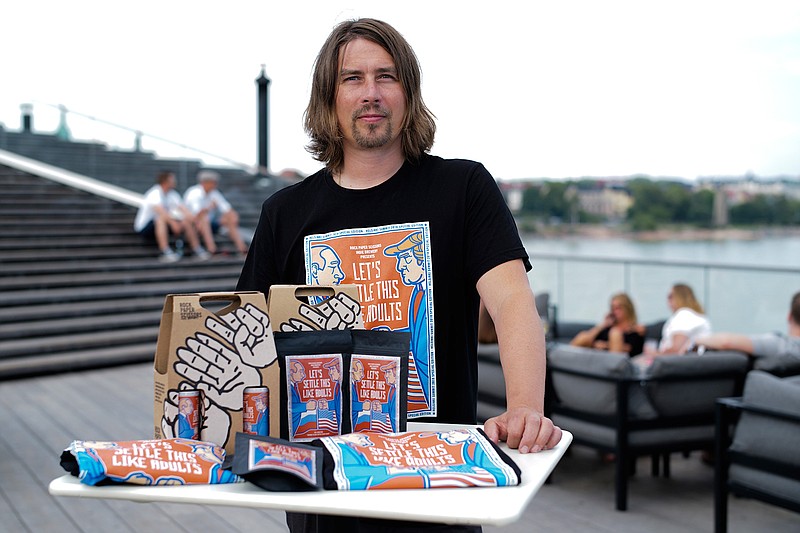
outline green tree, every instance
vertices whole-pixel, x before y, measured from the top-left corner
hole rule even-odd
[[[757,195],[748,201],[731,207],[729,211],[729,219],[732,224],[751,225],[800,225],[800,201],[790,199],[783,195],[775,196]]]
[[[703,189],[690,195],[686,220],[691,223],[704,227],[711,227],[713,222],[714,191]]]
[[[688,186],[682,183],[666,181],[655,181],[645,178],[635,178],[629,182],[628,186],[634,202],[628,211],[627,219],[634,230],[647,229],[654,229],[662,224],[689,222],[690,216],[694,216],[692,206],[692,194]]]
[[[523,194],[523,201],[521,209],[524,213],[547,219],[555,217],[564,220],[570,220],[573,209],[577,209],[578,201],[576,197],[571,197],[566,193],[571,183],[559,181],[548,181],[539,186],[533,186],[527,189]],[[578,211],[574,211],[580,215]]]

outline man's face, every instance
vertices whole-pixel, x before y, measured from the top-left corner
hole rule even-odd
[[[345,277],[340,265],[340,261],[334,250],[327,248],[320,252],[320,259],[325,262],[325,266],[317,272],[317,278],[320,285],[335,285],[340,283]]]
[[[402,150],[399,129],[406,112],[405,94],[397,73],[394,61],[388,52],[376,43],[362,38],[358,38],[343,46],[339,53],[340,69],[335,106],[338,123],[343,136],[345,149],[371,149],[393,147]]]
[[[165,191],[169,191],[176,188],[176,178],[174,174],[170,174],[167,178],[163,183],[162,187]]]
[[[411,250],[407,250],[397,255],[396,261],[397,259],[396,269],[401,274],[404,284],[409,285],[413,285],[423,280],[424,276],[424,272],[420,263],[414,256]]]
[[[180,403],[180,407],[179,409],[181,413],[188,417],[189,416],[193,413],[194,409],[191,401],[187,400],[185,400]]]
[[[290,378],[292,382],[298,383],[305,378],[305,372],[301,364],[294,364],[291,368],[290,374]]]
[[[364,369],[363,371],[363,366],[360,361],[356,361],[352,370],[352,376],[353,381],[360,381],[363,377]]]

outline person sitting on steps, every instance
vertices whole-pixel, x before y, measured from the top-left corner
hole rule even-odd
[[[196,230],[202,238],[206,248],[212,254],[217,252],[217,246],[214,239],[214,234],[219,230],[220,226],[225,227],[239,254],[246,254],[248,249],[239,232],[239,216],[217,187],[220,177],[218,172],[210,170],[202,170],[197,174],[198,183],[187,190],[184,194],[184,201],[187,208],[194,216],[194,223]]]
[[[182,257],[170,247],[169,240],[170,233],[178,237],[184,235],[192,249],[195,256],[201,260],[208,260],[212,255],[201,246],[194,228],[192,215],[184,205],[180,195],[175,190],[176,180],[174,172],[164,171],[157,176],[156,183],[145,193],[134,222],[134,230],[146,240],[156,243],[161,253],[159,260],[163,262],[176,262]]]

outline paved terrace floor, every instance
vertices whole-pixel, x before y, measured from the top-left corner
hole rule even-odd
[[[152,434],[152,367],[147,363],[119,367],[0,382],[0,526],[0,532],[41,531],[77,532],[134,531],[213,531],[286,532],[282,512],[182,504],[147,504],[107,500],[88,500],[49,496],[48,482],[64,473],[58,463],[60,452],[74,439],[119,440],[149,438]],[[613,466],[601,462],[593,451],[574,445],[556,469],[552,483],[544,486],[526,510],[522,519],[506,527],[484,527],[485,532],[518,533],[536,531],[646,532],[713,532],[712,503],[712,469],[702,464],[696,454],[687,458],[673,456],[671,479],[650,477],[648,460],[641,459],[630,485],[629,511],[615,512],[613,501]],[[731,501],[730,532],[800,532],[800,515],[754,501],[737,499]]]

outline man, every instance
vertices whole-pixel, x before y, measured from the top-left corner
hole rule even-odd
[[[267,198],[237,289],[266,291],[274,283],[303,284],[307,271],[305,241],[325,241],[342,245],[335,249],[343,261],[349,250],[364,251],[392,245],[398,232],[422,231],[431,274],[427,282],[432,288],[428,319],[436,327],[430,362],[438,393],[431,400],[431,414],[420,422],[476,423],[478,302],[481,297],[497,326],[507,391],[507,412],[484,423],[487,435],[494,441],[503,440],[523,453],[551,448],[561,439],[561,430],[542,414],[545,364],[543,332],[525,270],[531,267],[512,217],[493,178],[480,163],[462,160],[445,160],[427,154],[433,143],[435,123],[420,94],[420,69],[412,48],[394,28],[378,20],[364,19],[339,23],[325,42],[316,60],[309,106],[305,113],[305,127],[311,138],[309,151],[327,167],[297,184],[284,189]],[[384,254],[370,254],[369,260],[347,259],[344,283],[360,283],[367,300],[377,294],[392,297],[404,286],[396,269],[382,263]],[[418,531],[420,524],[286,514],[291,530],[348,531]],[[451,528],[456,532],[481,528]]]
[[[239,254],[247,253],[247,247],[243,240],[239,231],[239,215],[218,189],[219,173],[211,170],[202,170],[197,175],[198,183],[187,190],[184,194],[184,201],[188,209],[194,216],[194,221],[196,229],[202,237],[207,250],[211,253],[216,253],[217,249],[214,236],[221,226],[227,229],[228,235],[233,242]]]
[[[170,233],[178,237],[184,234],[196,256],[201,260],[207,260],[211,255],[200,246],[193,224],[193,216],[183,203],[180,196],[175,190],[176,179],[174,173],[169,171],[163,171],[156,178],[157,183],[145,193],[134,222],[134,230],[148,240],[156,242],[161,254],[159,259],[163,262],[176,262],[182,257],[169,246],[169,237]]]
[[[731,333],[718,333],[696,339],[696,345],[698,349],[702,347],[717,350],[736,350],[744,352],[756,357],[772,357],[784,359],[788,361],[800,361],[800,292],[796,292],[792,297],[787,318],[788,326],[788,336],[777,333],[770,333],[750,335]]]

